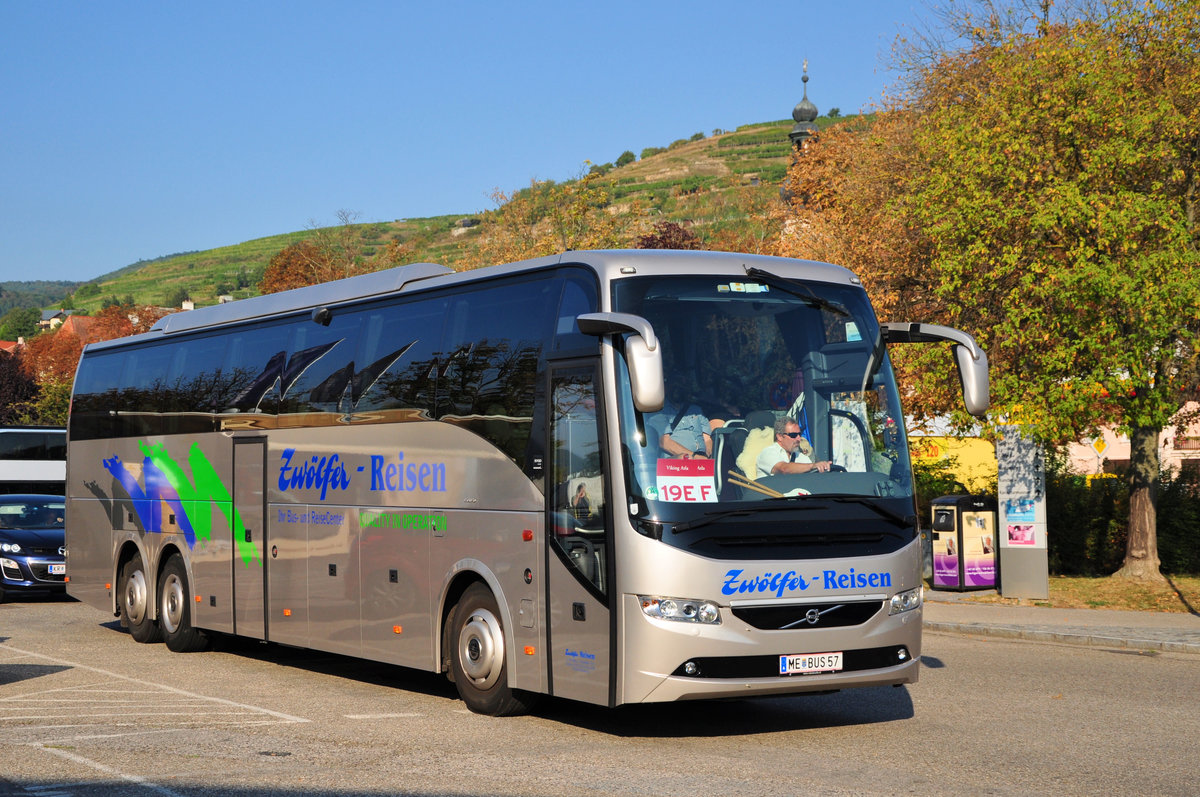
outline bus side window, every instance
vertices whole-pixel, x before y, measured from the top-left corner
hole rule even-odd
[[[327,326],[308,321],[302,321],[293,325],[287,363],[281,378],[281,396],[280,413],[330,412],[335,413],[350,410],[349,406],[344,403],[356,370],[366,364],[355,362],[355,356],[363,314],[355,312],[336,312]]]
[[[270,326],[245,328],[229,333],[229,344],[222,372],[226,374],[233,394],[224,407],[219,407],[218,412],[261,413],[274,414],[279,404],[279,385],[287,359],[289,328],[285,323]]]
[[[437,384],[438,358],[446,309],[446,300],[434,298],[388,306],[377,306],[364,310],[357,354],[354,358],[356,371],[351,382],[349,400],[351,412],[365,414],[386,412],[389,420],[433,419],[435,389]]]
[[[539,360],[548,344],[552,312],[559,295],[558,283],[515,281],[487,286],[451,301],[438,387],[438,418],[476,432],[523,468],[529,438]]]
[[[222,379],[222,364],[226,347],[224,337],[217,335],[208,335],[181,341],[175,350],[168,378],[168,383],[170,411],[183,412],[199,410],[210,412],[218,412],[226,406],[232,397]]]
[[[576,319],[579,315],[594,312],[598,305],[594,280],[569,275],[564,279],[555,331],[554,349],[558,351],[580,348],[596,348],[598,338],[584,335],[578,330]]]

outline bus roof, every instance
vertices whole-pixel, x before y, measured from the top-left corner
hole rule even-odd
[[[137,340],[144,341],[170,335],[292,313],[403,292],[418,282],[424,288],[497,277],[558,265],[582,265],[590,267],[605,281],[637,273],[638,267],[652,264],[656,273],[701,274],[728,274],[731,268],[803,267],[805,278],[831,282],[860,284],[857,278],[845,268],[827,263],[762,255],[696,250],[570,250],[559,254],[461,272],[433,263],[417,263],[305,287],[167,315],[156,322],[149,332],[124,338],[87,344],[87,349],[96,350]]]

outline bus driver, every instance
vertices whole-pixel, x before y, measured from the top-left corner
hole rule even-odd
[[[775,442],[763,449],[756,462],[756,478],[762,478],[773,475],[803,473],[814,471],[829,472],[832,463],[828,461],[813,461],[805,450],[808,446],[801,433],[795,419],[785,416],[776,420],[774,427]]]

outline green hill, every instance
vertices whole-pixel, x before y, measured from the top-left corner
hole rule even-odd
[[[745,193],[764,198],[775,196],[791,159],[791,145],[787,135],[793,123],[789,120],[742,126],[734,131],[714,131],[712,135],[697,134],[662,147],[647,148],[639,160],[617,167],[606,164],[591,167],[601,172],[616,213],[636,200],[660,219],[687,222],[703,238],[718,230],[747,224]],[[137,303],[178,306],[174,300],[184,291],[199,306],[214,304],[223,293],[239,299],[252,296],[271,257],[284,247],[321,230],[290,232],[205,251],[183,253],[133,264],[82,285],[75,291],[74,308],[94,313],[109,299],[132,297]],[[407,262],[438,262],[453,267],[465,259],[478,239],[480,227],[464,221],[462,214],[352,225],[365,258],[393,242],[408,247]],[[820,118],[817,125],[826,126],[835,120]]]

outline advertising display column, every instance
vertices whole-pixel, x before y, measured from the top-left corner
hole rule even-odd
[[[998,550],[1002,575],[1001,592],[1006,597],[1041,599],[1049,598],[1047,534],[1044,469],[1041,450],[1035,441],[1022,433],[1018,426],[1001,427],[996,444],[998,468],[999,518]]]

